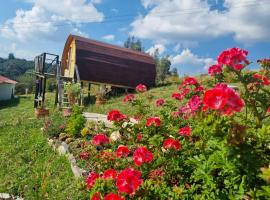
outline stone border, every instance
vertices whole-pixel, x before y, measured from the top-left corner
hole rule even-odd
[[[54,151],[58,152],[59,155],[65,155],[68,159],[71,165],[71,168],[73,173],[75,177],[75,178],[79,178],[83,177],[83,175],[87,173],[87,171],[81,168],[77,165],[75,157],[69,151],[69,147],[67,143],[58,141],[59,140],[48,139],[48,143],[50,147],[51,146]]]
[[[0,200],[25,200],[23,198],[16,196],[10,195],[12,194],[4,193],[0,193]]]

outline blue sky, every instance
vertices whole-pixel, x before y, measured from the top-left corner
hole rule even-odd
[[[9,52],[13,52],[16,57],[24,58],[31,60],[37,55],[43,52],[49,52],[61,55],[65,40],[70,33],[76,34],[122,46],[129,35],[133,35],[142,40],[146,52],[152,53],[157,47],[162,55],[169,55],[172,63],[172,67],[176,67],[180,74],[193,74],[204,73],[210,65],[215,63],[216,56],[223,50],[235,46],[247,49],[249,53],[249,60],[255,62],[258,58],[270,57],[270,0],[162,0],[10,0],[0,2],[0,57],[7,57]]]

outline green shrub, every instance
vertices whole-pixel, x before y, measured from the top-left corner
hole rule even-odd
[[[72,113],[69,119],[68,119],[65,131],[69,134],[75,137],[80,137],[81,135],[81,129],[84,127],[86,120],[82,115],[82,111],[79,106],[74,106],[72,112]]]

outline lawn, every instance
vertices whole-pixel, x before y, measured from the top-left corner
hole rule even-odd
[[[69,162],[65,156],[60,156],[53,151],[47,144],[47,137],[41,133],[41,129],[43,120],[35,120],[33,112],[33,100],[32,96],[22,96],[18,99],[10,103],[2,103],[0,107],[0,189],[0,193],[8,193],[21,196],[27,199],[88,199],[88,195],[79,189],[79,184],[82,180],[75,180],[71,170]]]

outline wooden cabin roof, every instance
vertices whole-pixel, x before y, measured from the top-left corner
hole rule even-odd
[[[155,63],[153,59],[150,55],[140,52],[94,40],[74,35],[70,35],[67,39],[62,56],[62,68],[65,69],[66,68],[65,61],[68,57],[68,53],[70,46],[71,42],[75,40],[76,52],[75,58],[76,60],[75,62],[78,68],[80,79],[85,81],[108,84],[125,87],[133,88],[140,83],[144,84],[148,86],[153,86],[155,82],[155,77],[156,73],[155,68]]]

